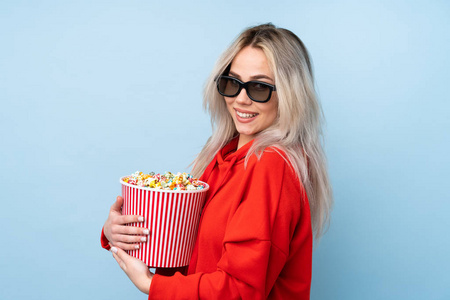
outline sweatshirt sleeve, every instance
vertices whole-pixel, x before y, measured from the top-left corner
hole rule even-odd
[[[211,273],[200,273],[184,276],[178,273],[172,277],[154,276],[149,293],[149,299],[265,299],[268,295],[287,260],[290,242],[300,215],[300,184],[289,166],[279,154],[274,152],[265,152],[260,161],[250,160],[245,172],[251,172],[242,178],[247,187],[240,203],[228,223],[223,242],[222,256],[218,262],[216,271]]]
[[[101,238],[100,239],[102,248],[107,249],[105,250],[110,250],[111,246],[110,248],[109,242],[104,233],[104,229],[102,228],[101,234]]]

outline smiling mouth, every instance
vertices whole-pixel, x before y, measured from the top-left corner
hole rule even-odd
[[[253,114],[245,113],[240,112],[236,110],[236,113],[239,117],[247,119],[255,117],[259,114],[257,113]]]

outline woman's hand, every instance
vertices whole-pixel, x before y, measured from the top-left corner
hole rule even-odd
[[[103,229],[104,233],[110,244],[110,245],[118,247],[124,250],[132,250],[139,249],[139,243],[148,241],[149,230],[145,228],[126,226],[126,224],[138,222],[143,222],[144,220],[143,216],[131,215],[122,215],[123,198],[118,195],[116,202],[111,207],[108,218],[105,223]]]
[[[148,267],[145,263],[140,260],[129,255],[124,251],[120,248],[112,247],[111,252],[121,268],[127,275],[137,288],[143,293],[148,294],[149,292],[151,282],[154,274],[150,272]]]

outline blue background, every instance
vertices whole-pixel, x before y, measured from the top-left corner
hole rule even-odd
[[[315,251],[313,264],[312,299],[450,299],[449,219],[450,115],[449,93],[450,43],[450,5],[448,1],[204,1],[95,1],[14,1],[0,2],[0,176],[1,192],[0,229],[0,299],[145,299],[122,272],[109,253],[100,248],[99,235],[110,206],[120,192],[118,177],[136,171],[190,170],[188,166],[211,133],[209,117],[201,107],[203,85],[218,56],[244,27],[269,22],[290,29],[302,38],[312,55],[319,94],[326,117],[325,144],[335,199],[330,228]]]

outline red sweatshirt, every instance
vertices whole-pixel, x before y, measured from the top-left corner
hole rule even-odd
[[[282,156],[283,152],[273,149],[266,149],[259,160],[256,156],[252,156],[244,168],[245,157],[252,143],[248,143],[236,151],[238,139],[234,139],[217,154],[200,179],[207,182],[210,186],[202,213],[195,247],[186,276],[178,273],[171,277],[154,275],[149,293],[149,299],[294,299],[298,300],[309,299],[311,278],[312,258],[312,235],[309,205],[305,190],[296,177],[291,167]]]

